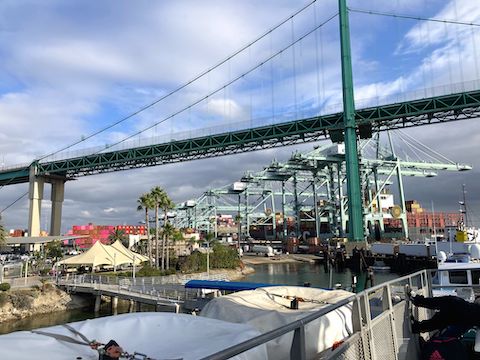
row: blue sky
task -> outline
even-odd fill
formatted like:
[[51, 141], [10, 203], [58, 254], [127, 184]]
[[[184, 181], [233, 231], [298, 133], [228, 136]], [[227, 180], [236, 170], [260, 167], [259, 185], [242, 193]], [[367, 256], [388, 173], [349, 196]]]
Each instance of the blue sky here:
[[[12, 0], [0, 2], [0, 159], [6, 166], [29, 162], [35, 157], [63, 147], [115, 121], [164, 95], [219, 62], [311, 1], [276, 0], [212, 1], [59, 1]], [[408, 96], [430, 96], [450, 91], [449, 84], [479, 79], [478, 66], [474, 60], [480, 52], [480, 30], [476, 28], [352, 13], [351, 18], [353, 59], [357, 105], [364, 106], [404, 99]], [[224, 126], [239, 122], [280, 121], [338, 110], [341, 99], [338, 23], [337, 17], [293, 47], [286, 49], [273, 60], [193, 108], [132, 140], [139, 142], [150, 138], [188, 131], [198, 134], [200, 128]], [[236, 181], [246, 170], [258, 170], [273, 158], [286, 159], [296, 148], [285, 148], [238, 156], [213, 159], [141, 170], [83, 178], [67, 184], [64, 218], [64, 226], [91, 221], [99, 223], [131, 223], [142, 217], [134, 211], [138, 195], [156, 185], [164, 186], [177, 202], [197, 196], [210, 187]], [[161, 120], [235, 78], [309, 31], [335, 13], [337, 1], [319, 1], [300, 15], [185, 90], [102, 135], [78, 146], [74, 150], [114, 143]], [[408, 130], [410, 134], [453, 160], [478, 166], [478, 124], [473, 120]], [[467, 21], [480, 23], [480, 8], [468, 0], [412, 1], [350, 0], [350, 7], [418, 16]], [[406, 192], [408, 198], [438, 202], [437, 208], [455, 210], [462, 183], [466, 183], [473, 208], [480, 206], [478, 171], [468, 173], [446, 174], [432, 180], [415, 180]], [[27, 202], [23, 201], [4, 214], [3, 221], [8, 228], [27, 226]], [[0, 189], [1, 203], [7, 204], [27, 190], [25, 184]], [[313, 148], [311, 143], [297, 148], [304, 150]], [[435, 91], [422, 89], [436, 87]], [[45, 200], [46, 213], [49, 205]]]

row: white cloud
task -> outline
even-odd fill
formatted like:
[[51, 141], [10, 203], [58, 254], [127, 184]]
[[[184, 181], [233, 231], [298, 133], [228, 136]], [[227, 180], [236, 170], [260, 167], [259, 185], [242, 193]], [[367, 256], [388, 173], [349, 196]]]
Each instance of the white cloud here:
[[102, 211], [107, 214], [118, 213], [118, 210], [116, 208], [110, 207], [111, 208], [107, 208]]
[[92, 218], [92, 215], [90, 211], [86, 210], [82, 210], [81, 212], [80, 210], [80, 216], [83, 218]]
[[[0, 51], [3, 63], [0, 72], [0, 157], [7, 165], [30, 162], [34, 157], [70, 143], [155, 100], [225, 57], [306, 3], [289, 0], [245, 1], [223, 1], [220, 7], [217, 1], [123, 2], [112, 1], [75, 3], [55, 0], [41, 3], [33, 1], [7, 1], [0, 3], [1, 24], [7, 29], [0, 37]], [[143, 134], [141, 138], [169, 136], [178, 131], [185, 131], [185, 136], [200, 135], [203, 127], [222, 126], [221, 118], [229, 118], [226, 122], [249, 121], [289, 120], [315, 111], [332, 112], [341, 110], [341, 93], [337, 18], [314, 37], [307, 38], [295, 48], [295, 58], [290, 48], [278, 56], [272, 66], [265, 65], [230, 88], [209, 98], [208, 112], [205, 103]], [[287, 148], [145, 169], [87, 177], [67, 183], [63, 217], [64, 225], [92, 221], [100, 223], [134, 223], [144, 215], [136, 211], [136, 198], [157, 184], [163, 186], [177, 202], [198, 196], [207, 189], [232, 182], [249, 169], [258, 170], [275, 158], [286, 159], [293, 149]], [[356, 93], [358, 105], [366, 98], [393, 96], [425, 84], [444, 84], [461, 77], [458, 64], [460, 59], [464, 67], [464, 80], [470, 79], [475, 73], [475, 43], [480, 53], [480, 37], [471, 38], [470, 30], [443, 36], [444, 24], [414, 25], [396, 51], [406, 58], [409, 65], [401, 76], [387, 73], [379, 79], [369, 77], [370, 72], [380, 71], [391, 64], [370, 56], [375, 46], [381, 46], [385, 33], [376, 30], [383, 24], [381, 18], [370, 18], [353, 37], [354, 62], [362, 71], [355, 75], [358, 82]], [[188, 89], [94, 140], [76, 148], [99, 146], [115, 142], [158, 121], [230, 80], [283, 46], [291, 39], [292, 25], [289, 21], [284, 28]], [[4, 222], [25, 228], [28, 203], [25, 199], [4, 214]], [[480, 11], [473, 1], [457, 1], [457, 18], [477, 21]], [[462, 161], [466, 149], [450, 137], [451, 130], [437, 137], [444, 150], [455, 149], [452, 158]], [[462, 144], [476, 143], [468, 121], [449, 125]], [[351, 0], [350, 6], [389, 11], [392, 2]], [[337, 1], [323, 1], [316, 4], [318, 21], [335, 12]], [[6, 205], [27, 190], [24, 184], [12, 186], [0, 193]], [[297, 37], [312, 24], [313, 12], [309, 11], [293, 23]], [[414, 0], [396, 1], [402, 12], [424, 11]], [[455, 10], [449, 2], [435, 17], [455, 18]], [[437, 139], [426, 128], [414, 131], [436, 145]]]

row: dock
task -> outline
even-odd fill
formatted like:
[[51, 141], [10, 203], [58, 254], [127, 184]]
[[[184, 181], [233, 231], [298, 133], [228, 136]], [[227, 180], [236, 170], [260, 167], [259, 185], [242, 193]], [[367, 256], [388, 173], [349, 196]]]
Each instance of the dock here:
[[[91, 275], [75, 275], [71, 276], [58, 278], [56, 281], [57, 286], [69, 293], [82, 294], [89, 294], [95, 297], [95, 312], [100, 311], [101, 296], [109, 297], [111, 301], [112, 313], [117, 311], [118, 300], [125, 300], [130, 302], [129, 312], [139, 311], [142, 304], [154, 306], [156, 311], [180, 313], [179, 312], [195, 310], [202, 307], [212, 297], [218, 295], [214, 292], [207, 295], [195, 289], [188, 289], [181, 283], [167, 283], [163, 277], [157, 277], [127, 278], [107, 276]], [[210, 276], [210, 280], [224, 280], [223, 276]]]

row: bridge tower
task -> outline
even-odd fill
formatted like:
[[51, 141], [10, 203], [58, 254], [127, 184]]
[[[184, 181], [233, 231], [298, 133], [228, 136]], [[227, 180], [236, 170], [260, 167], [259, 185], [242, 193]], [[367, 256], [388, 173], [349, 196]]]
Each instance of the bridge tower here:
[[348, 11], [346, 0], [339, 0], [339, 15], [340, 31], [341, 53], [342, 76], [343, 92], [343, 112], [345, 144], [345, 149], [347, 180], [347, 193], [349, 201], [348, 213], [349, 215], [349, 239], [352, 241], [364, 241], [363, 212], [360, 181], [355, 115], [354, 92], [349, 26]]
[[64, 199], [64, 186], [66, 179], [61, 176], [52, 175], [46, 176], [38, 176], [37, 165], [35, 162], [30, 166], [29, 173], [29, 217], [28, 230], [29, 236], [40, 236], [41, 226], [41, 208], [43, 197], [45, 182], [50, 183], [52, 187], [51, 190], [51, 200], [52, 204], [51, 209], [50, 235], [60, 235], [61, 231], [61, 225], [62, 207]]

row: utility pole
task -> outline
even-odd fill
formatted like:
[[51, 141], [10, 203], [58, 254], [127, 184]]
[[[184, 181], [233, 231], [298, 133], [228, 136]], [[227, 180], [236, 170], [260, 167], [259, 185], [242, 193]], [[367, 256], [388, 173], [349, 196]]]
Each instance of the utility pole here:
[[339, 0], [339, 15], [341, 50], [342, 77], [343, 91], [343, 103], [345, 146], [347, 181], [347, 191], [349, 202], [348, 212], [349, 216], [349, 239], [352, 241], [363, 241], [364, 237], [363, 218], [362, 203], [360, 183], [355, 115], [353, 76], [350, 42], [348, 11], [346, 0]]

